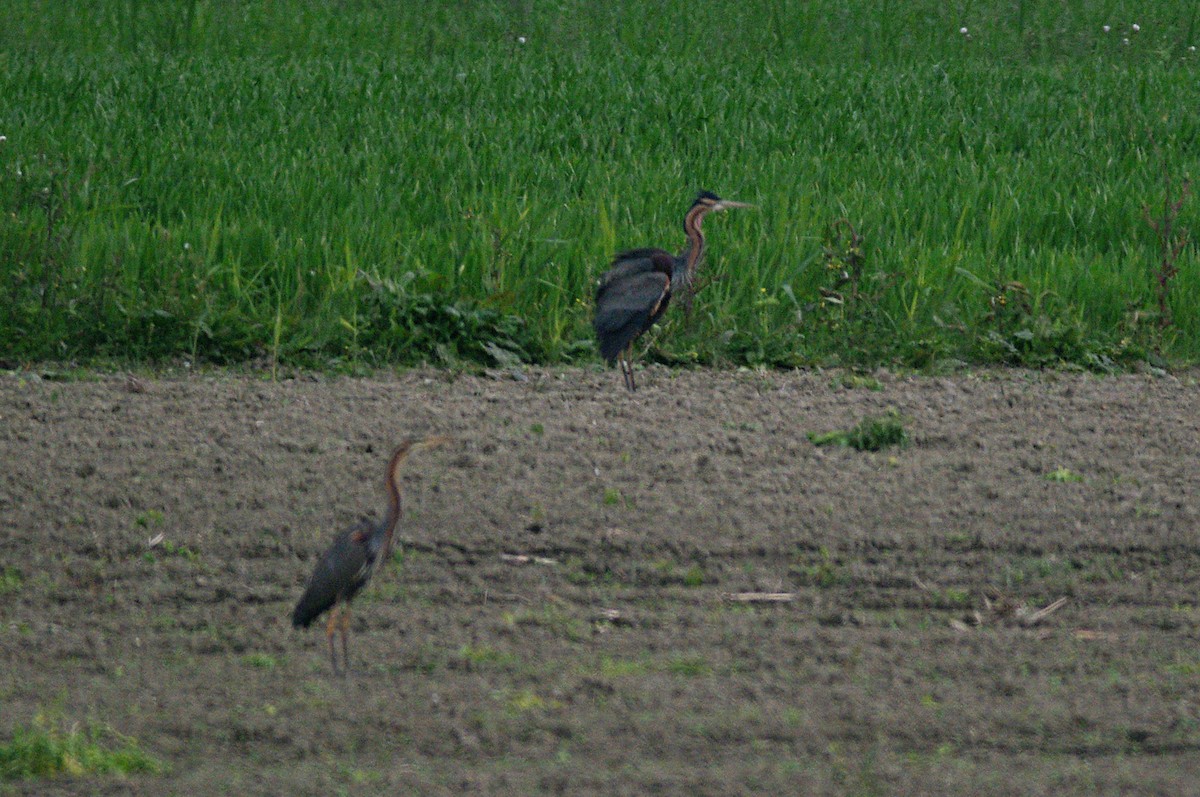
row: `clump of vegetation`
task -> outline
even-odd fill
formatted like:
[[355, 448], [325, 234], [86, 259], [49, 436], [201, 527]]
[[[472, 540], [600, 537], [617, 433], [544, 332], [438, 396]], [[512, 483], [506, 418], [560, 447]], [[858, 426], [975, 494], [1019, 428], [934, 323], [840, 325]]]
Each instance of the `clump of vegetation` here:
[[13, 780], [65, 776], [144, 773], [157, 774], [165, 770], [164, 764], [141, 749], [135, 740], [119, 733], [107, 726], [91, 726], [84, 731], [76, 725], [64, 731], [43, 715], [38, 715], [31, 727], [15, 727], [11, 742], [0, 745], [0, 780]]
[[892, 447], [905, 447], [910, 443], [910, 438], [903, 425], [904, 419], [894, 408], [882, 416], [868, 416], [852, 428], [845, 430], [836, 430], [825, 433], [809, 432], [807, 436], [817, 446], [833, 445], [847, 446], [862, 451], [877, 451]]
[[818, 300], [809, 308], [816, 323], [828, 331], [846, 337], [848, 342], [862, 344], [865, 338], [877, 329], [882, 298], [890, 283], [889, 274], [867, 272], [866, 268], [865, 237], [848, 219], [840, 218], [827, 229], [822, 253], [824, 262], [823, 279], [817, 287]]
[[673, 675], [686, 678], [706, 677], [713, 674], [713, 667], [702, 654], [690, 654], [680, 653], [671, 656], [665, 664], [665, 671]]
[[513, 713], [517, 714], [535, 711], [552, 710], [561, 708], [564, 704], [559, 700], [539, 695], [531, 689], [526, 688], [514, 690], [508, 694], [505, 703], [508, 710]]
[[164, 522], [165, 517], [163, 513], [158, 510], [152, 509], [138, 514], [135, 519], [135, 523], [140, 527], [145, 528], [149, 528], [159, 526]]
[[23, 583], [23, 576], [19, 569], [12, 566], [6, 566], [0, 572], [0, 595], [16, 592], [20, 590]]
[[848, 579], [848, 575], [844, 568], [833, 556], [827, 547], [821, 546], [818, 551], [818, 557], [816, 561], [798, 562], [789, 567], [789, 572], [799, 577], [801, 584], [824, 588], [828, 588], [842, 584]]
[[162, 544], [162, 550], [168, 555], [181, 557], [190, 561], [195, 561], [199, 558], [199, 554], [193, 549], [185, 545], [179, 545], [165, 539]]
[[506, 311], [497, 303], [482, 303], [463, 297], [450, 297], [417, 289], [418, 275], [408, 271], [399, 281], [359, 273], [361, 288], [353, 317], [342, 319], [342, 328], [351, 335], [337, 346], [361, 358], [371, 353], [382, 361], [395, 361], [413, 365], [427, 363], [449, 366], [470, 362], [501, 366], [540, 361], [542, 348], [522, 316]]
[[649, 568], [645, 572], [645, 582], [655, 582], [661, 585], [680, 585], [691, 588], [703, 586], [710, 579], [701, 565], [697, 563], [686, 566], [669, 559], [662, 559], [651, 563]]
[[1049, 481], [1063, 483], [1076, 483], [1084, 481], [1084, 477], [1076, 473], [1065, 467], [1060, 467], [1044, 475], [1044, 478]]
[[273, 669], [277, 667], [279, 663], [278, 659], [270, 654], [259, 652], [255, 652], [246, 655], [242, 657], [242, 662], [247, 665], [252, 667], [266, 669]]
[[1102, 371], [1114, 370], [1113, 351], [1088, 337], [1088, 332], [1080, 313], [1065, 305], [1049, 290], [1035, 294], [1024, 284], [1018, 281], [1006, 281], [990, 286], [987, 310], [980, 323], [977, 351], [985, 359], [1013, 365], [1038, 367], [1053, 366], [1063, 363], [1073, 363]]
[[467, 666], [491, 665], [501, 667], [508, 667], [513, 665], [517, 660], [513, 654], [499, 650], [489, 645], [483, 644], [476, 645], [465, 644], [458, 649], [457, 660]]

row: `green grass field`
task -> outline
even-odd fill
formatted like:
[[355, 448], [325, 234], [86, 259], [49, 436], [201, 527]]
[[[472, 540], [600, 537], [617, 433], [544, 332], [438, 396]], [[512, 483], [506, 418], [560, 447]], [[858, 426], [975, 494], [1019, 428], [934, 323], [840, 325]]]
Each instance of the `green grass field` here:
[[[1169, 320], [1158, 312], [1163, 243], [1148, 223], [1200, 169], [1200, 115], [1196, 111], [1200, 5], [1175, 2], [791, 2], [505, 2], [404, 4], [286, 0], [138, 3], [116, 0], [71, 3], [0, 0], [0, 302], [0, 360], [269, 362], [334, 368], [401, 363], [558, 362], [595, 359], [590, 328], [592, 280], [621, 247], [682, 244], [681, 215], [701, 187], [759, 206], [708, 220], [710, 285], [689, 322], [676, 313], [654, 340], [654, 357], [677, 362], [768, 364], [1002, 362], [1107, 367], [1150, 357], [1178, 363], [1200, 360], [1200, 261], [1194, 241], [1170, 260], [1179, 272], [1166, 286]], [[1188, 197], [1174, 223], [1200, 233], [1200, 199]]]

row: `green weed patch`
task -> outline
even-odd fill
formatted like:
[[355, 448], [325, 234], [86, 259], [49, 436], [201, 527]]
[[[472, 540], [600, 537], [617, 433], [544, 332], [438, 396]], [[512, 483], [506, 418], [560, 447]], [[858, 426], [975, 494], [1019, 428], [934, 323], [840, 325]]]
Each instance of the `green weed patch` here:
[[164, 772], [164, 765], [139, 747], [136, 741], [105, 726], [94, 726], [83, 730], [76, 726], [63, 730], [45, 718], [39, 716], [31, 727], [16, 726], [13, 730], [12, 741], [0, 745], [0, 779], [15, 780], [45, 777], [144, 773], [155, 774]]
[[825, 433], [808, 433], [808, 439], [818, 446], [833, 445], [847, 446], [862, 451], [877, 451], [891, 447], [905, 447], [910, 443], [910, 438], [903, 425], [903, 418], [893, 410], [883, 416], [865, 418], [852, 428], [845, 430], [836, 430]]

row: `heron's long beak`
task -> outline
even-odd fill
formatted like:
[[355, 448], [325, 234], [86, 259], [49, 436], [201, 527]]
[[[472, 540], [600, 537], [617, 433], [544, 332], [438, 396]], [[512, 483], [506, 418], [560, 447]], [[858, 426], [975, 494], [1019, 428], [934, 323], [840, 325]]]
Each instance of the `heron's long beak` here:
[[724, 210], [730, 208], [754, 208], [755, 205], [748, 203], [722, 199], [715, 204], [713, 210]]

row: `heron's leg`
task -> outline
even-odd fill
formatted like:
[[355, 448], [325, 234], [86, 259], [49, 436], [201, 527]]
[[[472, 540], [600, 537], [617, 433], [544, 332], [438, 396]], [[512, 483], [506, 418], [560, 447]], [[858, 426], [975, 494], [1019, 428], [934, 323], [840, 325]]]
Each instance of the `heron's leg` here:
[[334, 675], [338, 674], [338, 666], [335, 649], [334, 636], [336, 632], [338, 616], [340, 606], [336, 604], [330, 614], [327, 626], [327, 637], [333, 670]]
[[633, 366], [632, 362], [633, 342], [631, 341], [626, 349], [625, 358], [628, 370], [628, 387], [631, 392], [636, 390], [636, 385]]
[[347, 674], [351, 670], [348, 654], [348, 636], [350, 616], [351, 612], [349, 604], [344, 604], [340, 626], [341, 630], [343, 655], [344, 670]]

